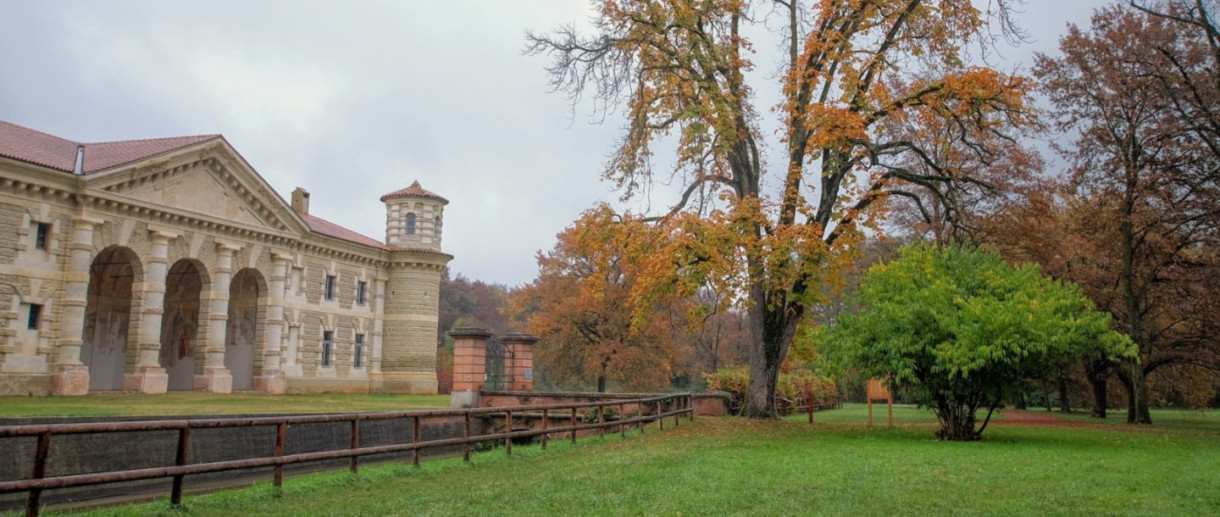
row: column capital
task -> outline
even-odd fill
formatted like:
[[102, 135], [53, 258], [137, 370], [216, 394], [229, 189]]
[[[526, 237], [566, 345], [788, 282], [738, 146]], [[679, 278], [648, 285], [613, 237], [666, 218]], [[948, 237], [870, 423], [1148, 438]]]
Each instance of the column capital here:
[[273, 263], [282, 263], [289, 266], [295, 259], [295, 254], [291, 252], [283, 250], [271, 250], [270, 253]]
[[168, 228], [153, 226], [155, 225], [149, 225], [148, 231], [151, 238], [154, 243], [163, 244], [167, 243], [171, 240], [178, 238], [181, 234]]
[[238, 243], [227, 241], [222, 241], [218, 240], [216, 243], [218, 253], [222, 255], [231, 255], [241, 250], [244, 246]]
[[105, 223], [103, 219], [80, 214], [71, 218], [72, 222], [75, 227], [91, 226], [96, 226]]

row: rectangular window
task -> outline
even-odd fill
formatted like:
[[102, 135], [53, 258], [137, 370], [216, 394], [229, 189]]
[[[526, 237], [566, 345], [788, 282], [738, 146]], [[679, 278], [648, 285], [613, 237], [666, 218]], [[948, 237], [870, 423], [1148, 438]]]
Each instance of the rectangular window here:
[[326, 367], [331, 366], [331, 356], [333, 345], [333, 331], [324, 331], [322, 346], [321, 366]]
[[325, 281], [325, 290], [324, 294], [325, 300], [334, 300], [335, 275], [327, 275]]
[[357, 289], [356, 304], [362, 306], [366, 305], [367, 299], [367, 283], [364, 281], [358, 281], [357, 285]]
[[356, 334], [355, 337], [354, 353], [353, 368], [362, 368], [363, 364], [364, 334]]
[[27, 330], [38, 330], [42, 306], [37, 304], [31, 304], [29, 307], [29, 315], [27, 325]]
[[50, 223], [37, 223], [35, 238], [35, 249], [46, 250], [48, 246], [49, 235], [51, 227]]

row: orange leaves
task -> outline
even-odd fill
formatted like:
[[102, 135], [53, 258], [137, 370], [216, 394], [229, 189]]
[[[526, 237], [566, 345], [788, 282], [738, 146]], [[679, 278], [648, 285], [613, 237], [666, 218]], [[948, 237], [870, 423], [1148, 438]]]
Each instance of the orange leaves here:
[[821, 148], [835, 146], [842, 146], [851, 140], [865, 141], [869, 138], [866, 128], [865, 118], [857, 111], [841, 107], [819, 104], [810, 107], [804, 124], [810, 133], [807, 143], [811, 148]]

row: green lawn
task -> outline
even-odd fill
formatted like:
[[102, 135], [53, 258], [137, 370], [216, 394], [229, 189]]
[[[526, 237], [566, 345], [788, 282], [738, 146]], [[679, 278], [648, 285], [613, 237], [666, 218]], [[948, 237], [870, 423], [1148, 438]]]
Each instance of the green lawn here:
[[[815, 423], [840, 423], [867, 424], [868, 418], [868, 411], [867, 404], [859, 403], [844, 403], [842, 409], [823, 411], [814, 413]], [[931, 410], [907, 404], [894, 404], [893, 412], [895, 425], [918, 424], [933, 424], [937, 422], [937, 418]], [[886, 403], [873, 403], [873, 418], [875, 426], [884, 426], [888, 424]], [[807, 421], [808, 415], [803, 413], [786, 416], [785, 420], [796, 421]], [[985, 416], [985, 411], [980, 417]]]
[[891, 428], [859, 426], [858, 407], [818, 413], [820, 423], [812, 426], [798, 421], [763, 422], [732, 418], [704, 418], [659, 432], [583, 440], [576, 446], [556, 440], [548, 451], [518, 446], [510, 458], [500, 449], [477, 454], [470, 466], [457, 459], [433, 461], [416, 470], [406, 464], [365, 468], [357, 475], [336, 472], [286, 480], [281, 493], [267, 484], [186, 499], [184, 511], [168, 511], [166, 501], [99, 511], [97, 515], [516, 515], [915, 515], [1220, 515], [1220, 426], [1184, 429], [1163, 425], [1158, 432], [1124, 432], [1126, 428], [1077, 429], [995, 425], [980, 443], [943, 443], [932, 439], [933, 428], [920, 422]]
[[1213, 433], [1220, 432], [1220, 411], [1214, 410], [1207, 411], [1175, 409], [1151, 409], [1152, 426], [1133, 426], [1126, 423], [1126, 410], [1109, 410], [1106, 419], [1096, 419], [1091, 417], [1088, 408], [1068, 414], [1056, 412], [1046, 413], [1060, 419], [1076, 422], [1084, 422], [1103, 426], [1144, 427], [1151, 429], [1167, 428], [1182, 431], [1195, 431], [1205, 433]]
[[258, 413], [314, 413], [392, 411], [432, 408], [448, 408], [450, 400], [449, 395], [342, 394], [267, 395], [254, 393], [218, 394], [191, 392], [173, 392], [153, 395], [133, 394], [95, 394], [73, 397], [34, 397], [12, 396], [0, 397], [0, 417], [159, 415], [251, 414]]

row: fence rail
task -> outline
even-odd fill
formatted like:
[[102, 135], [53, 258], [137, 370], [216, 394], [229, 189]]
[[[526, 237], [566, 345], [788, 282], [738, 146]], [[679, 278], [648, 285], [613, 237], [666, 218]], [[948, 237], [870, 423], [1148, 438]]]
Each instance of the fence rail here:
[[[568, 435], [575, 444], [578, 431], [597, 430], [602, 436], [607, 428], [618, 427], [622, 435], [633, 424], [642, 431], [644, 425], [657, 421], [663, 431], [665, 418], [673, 417], [675, 427], [683, 416], [694, 419], [692, 395], [685, 393], [624, 400], [443, 410], [231, 418], [0, 426], [0, 438], [38, 436], [31, 476], [25, 479], [0, 482], [0, 493], [28, 492], [26, 516], [38, 516], [42, 490], [172, 477], [171, 505], [180, 506], [185, 475], [274, 466], [273, 484], [280, 487], [284, 465], [323, 460], [350, 458], [349, 470], [357, 472], [359, 457], [378, 454], [413, 451], [413, 464], [419, 465], [421, 449], [463, 445], [464, 460], [469, 461], [471, 444], [503, 440], [508, 454], [512, 454], [512, 439], [541, 436], [543, 449], [552, 435]], [[45, 477], [46, 465], [52, 436], [57, 435], [179, 430], [174, 465], [150, 468]], [[274, 456], [189, 464], [190, 433], [192, 429], [274, 426], [276, 437]], [[285, 455], [287, 426], [308, 423], [351, 422], [350, 448]], [[413, 418], [413, 432], [408, 443], [360, 447], [360, 422], [364, 421]], [[421, 441], [421, 421], [426, 418], [464, 417], [463, 437]], [[502, 415], [505, 419], [504, 431], [472, 435], [471, 418], [479, 416], [496, 417]], [[535, 418], [541, 413], [541, 429], [514, 430], [514, 414]], [[581, 409], [597, 408], [597, 422], [582, 423]], [[606, 419], [606, 408], [619, 408], [620, 419]], [[624, 418], [627, 405], [638, 408], [633, 417]], [[552, 427], [554, 421], [566, 421], [567, 425]]]

